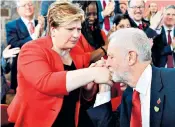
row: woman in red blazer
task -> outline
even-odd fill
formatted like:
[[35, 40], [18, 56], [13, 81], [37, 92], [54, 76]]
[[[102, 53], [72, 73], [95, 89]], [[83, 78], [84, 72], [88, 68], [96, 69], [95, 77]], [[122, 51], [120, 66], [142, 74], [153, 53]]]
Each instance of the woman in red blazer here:
[[110, 79], [111, 79], [110, 73], [108, 69], [104, 67], [95, 67], [83, 69], [79, 69], [89, 66], [90, 54], [86, 54], [80, 55], [82, 51], [81, 47], [75, 46], [80, 36], [81, 32], [81, 22], [83, 19], [84, 14], [80, 7], [72, 4], [68, 2], [54, 2], [50, 7], [47, 18], [48, 22], [48, 36], [29, 42], [23, 46], [19, 55], [18, 60], [18, 66], [17, 64], [18, 73], [17, 77], [18, 81], [17, 93], [8, 108], [9, 122], [15, 123], [15, 127], [53, 127], [57, 126], [62, 127], [73, 127], [78, 126], [78, 120], [80, 104], [79, 99], [85, 90], [84, 98], [88, 99], [93, 96], [93, 86], [82, 87], [91, 82], [100, 83], [111, 83]]

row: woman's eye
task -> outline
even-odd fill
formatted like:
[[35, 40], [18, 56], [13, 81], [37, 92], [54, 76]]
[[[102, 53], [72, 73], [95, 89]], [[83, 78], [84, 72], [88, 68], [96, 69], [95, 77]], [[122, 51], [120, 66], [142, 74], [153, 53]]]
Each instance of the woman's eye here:
[[122, 25], [118, 27], [123, 28], [124, 28], [124, 25]]
[[71, 31], [75, 29], [72, 28], [68, 28], [67, 30]]

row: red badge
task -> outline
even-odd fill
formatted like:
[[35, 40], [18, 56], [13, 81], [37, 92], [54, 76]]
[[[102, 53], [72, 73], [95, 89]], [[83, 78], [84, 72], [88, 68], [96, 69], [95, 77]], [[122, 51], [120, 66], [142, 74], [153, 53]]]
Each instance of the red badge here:
[[161, 102], [160, 97], [157, 101], [157, 104], [160, 104]]

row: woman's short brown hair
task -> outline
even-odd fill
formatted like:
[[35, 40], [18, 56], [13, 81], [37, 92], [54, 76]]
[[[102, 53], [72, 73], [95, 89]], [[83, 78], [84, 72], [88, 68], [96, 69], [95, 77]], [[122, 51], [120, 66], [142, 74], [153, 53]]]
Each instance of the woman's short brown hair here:
[[49, 8], [47, 18], [48, 27], [47, 31], [48, 29], [48, 33], [50, 36], [50, 28], [53, 27], [57, 27], [66, 25], [72, 22], [73, 21], [79, 20], [83, 22], [84, 18], [84, 11], [80, 8], [79, 4], [74, 4], [70, 2], [55, 2], [51, 4]]

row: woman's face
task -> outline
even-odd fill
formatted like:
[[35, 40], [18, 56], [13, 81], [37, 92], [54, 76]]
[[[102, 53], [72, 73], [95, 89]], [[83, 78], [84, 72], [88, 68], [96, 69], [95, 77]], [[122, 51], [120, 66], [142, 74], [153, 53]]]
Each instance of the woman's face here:
[[86, 9], [86, 18], [88, 19], [89, 25], [93, 25], [94, 23], [97, 19], [97, 8], [95, 3], [91, 3]]
[[116, 27], [116, 31], [117, 30], [125, 28], [130, 28], [131, 27], [130, 23], [128, 19], [122, 19]]
[[73, 21], [69, 24], [65, 26], [60, 26], [57, 28], [52, 28], [51, 30], [52, 40], [54, 40], [53, 42], [53, 46], [54, 44], [57, 48], [62, 49], [69, 49], [73, 48], [76, 44], [80, 36], [81, 32], [81, 21], [77, 20], [78, 21]]

